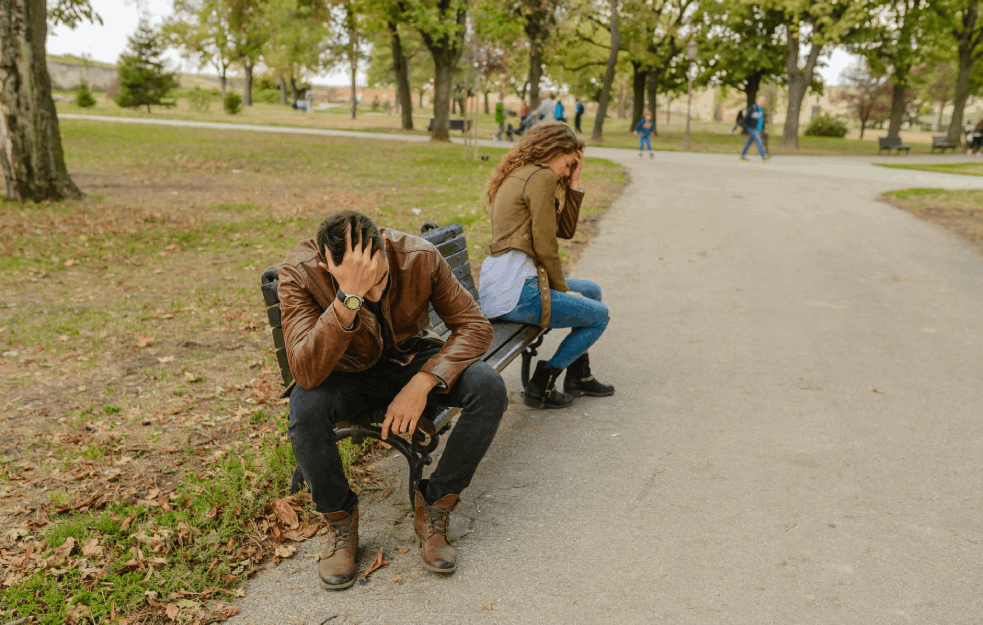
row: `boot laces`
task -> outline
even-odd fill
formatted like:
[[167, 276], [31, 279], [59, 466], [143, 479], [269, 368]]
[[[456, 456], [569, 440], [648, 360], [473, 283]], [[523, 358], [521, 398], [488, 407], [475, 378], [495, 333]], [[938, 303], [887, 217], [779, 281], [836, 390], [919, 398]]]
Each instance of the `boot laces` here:
[[333, 542], [328, 547], [329, 552], [324, 557], [329, 557], [339, 550], [347, 549], [354, 519], [353, 514], [344, 519], [337, 521], [327, 521], [332, 533]]
[[428, 535], [441, 535], [447, 538], [450, 510], [445, 510], [429, 506], [426, 506], [426, 519]]

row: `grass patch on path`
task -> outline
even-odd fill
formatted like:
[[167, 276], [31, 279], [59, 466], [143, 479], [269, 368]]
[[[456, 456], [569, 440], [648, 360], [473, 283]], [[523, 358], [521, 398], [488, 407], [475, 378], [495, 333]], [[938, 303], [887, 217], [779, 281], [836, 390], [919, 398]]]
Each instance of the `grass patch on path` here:
[[979, 250], [983, 252], [983, 190], [947, 190], [923, 188], [910, 189], [888, 192], [882, 195], [882, 199], [893, 205], [908, 211], [920, 218], [944, 227], [970, 242]]
[[898, 164], [876, 163], [874, 164], [882, 167], [896, 169], [903, 169], [932, 172], [963, 175], [978, 176], [983, 176], [983, 163], [974, 163], [950, 163], [928, 164]]
[[[213, 621], [231, 613], [228, 603], [250, 574], [292, 554], [291, 542], [318, 535], [320, 522], [303, 497], [288, 499], [286, 489], [293, 458], [285, 432], [287, 404], [279, 398], [280, 382], [259, 288], [260, 272], [278, 263], [298, 240], [311, 237], [326, 214], [345, 208], [363, 211], [380, 225], [417, 233], [424, 220], [465, 224], [474, 270], [479, 267], [491, 229], [481, 196], [492, 168], [505, 151], [482, 149], [490, 161], [461, 161], [461, 147], [65, 120], [61, 124], [69, 171], [88, 197], [76, 202], [33, 204], [3, 203], [0, 207], [0, 268], [7, 277], [0, 286], [0, 587], [0, 624], [28, 616], [42, 623], [147, 623]], [[588, 238], [593, 222], [620, 193], [627, 179], [621, 166], [589, 158], [582, 182], [587, 192], [579, 237], [563, 249], [568, 261]], [[342, 451], [356, 484], [372, 483], [372, 471], [357, 462], [363, 450], [345, 443]]]

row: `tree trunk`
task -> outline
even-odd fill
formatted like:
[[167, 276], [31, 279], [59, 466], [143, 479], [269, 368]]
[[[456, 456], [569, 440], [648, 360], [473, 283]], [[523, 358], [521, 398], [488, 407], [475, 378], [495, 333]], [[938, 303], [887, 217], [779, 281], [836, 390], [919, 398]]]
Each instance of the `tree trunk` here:
[[285, 77], [281, 74], [279, 77], [280, 90], [281, 94], [281, 101], [282, 105], [288, 105], [288, 100], [286, 84]]
[[451, 98], [451, 108], [450, 112], [452, 116], [457, 114], [457, 100], [453, 98]]
[[622, 82], [619, 81], [619, 84], [617, 96], [617, 109], [616, 114], [619, 119], [624, 119], [626, 115], [627, 98], [628, 96], [626, 85]]
[[434, 54], [435, 75], [434, 82], [433, 117], [434, 123], [431, 135], [431, 139], [435, 141], [449, 141], [449, 125], [453, 71], [455, 65], [444, 55]]
[[534, 41], [530, 41], [530, 55], [529, 84], [528, 91], [530, 99], [530, 108], [534, 111], [541, 105], [540, 92], [540, 83], [542, 76], [542, 53], [541, 44], [537, 45]]
[[603, 79], [601, 95], [599, 99], [598, 107], [591, 139], [592, 141], [603, 142], [603, 127], [613, 83], [621, 40], [618, 23], [618, 0], [609, 0], [610, 10], [610, 21], [611, 47]]
[[648, 74], [647, 81], [647, 87], [649, 103], [648, 110], [653, 114], [653, 127], [652, 136], [658, 136], [656, 115], [655, 114], [657, 103], [657, 92], [661, 73], [658, 69], [651, 69]]
[[226, 70], [227, 69], [223, 68], [219, 77], [221, 93], [224, 101], [226, 95], [227, 89], [227, 81]]
[[[823, 47], [815, 42], [811, 46], [805, 68], [800, 71], [798, 64], [800, 42], [798, 32], [790, 29], [787, 44], [786, 66], [789, 91], [789, 99], [781, 146], [785, 148], [799, 149], [798, 133], [800, 112], [803, 98], [807, 89], [811, 85], [815, 66]], [[814, 38], [819, 34], [813, 33]]]
[[348, 55], [350, 63], [351, 78], [350, 103], [350, 119], [354, 120], [357, 116], [357, 83], [358, 57], [358, 36], [355, 27], [355, 19], [351, 2], [348, 5], [348, 34], [349, 38]]
[[[412, 109], [411, 91], [410, 89], [408, 63], [403, 53], [401, 41], [397, 25], [390, 21], [389, 25], [391, 36], [391, 45], [397, 89], [397, 100], [399, 104], [401, 115], [401, 128], [405, 130], [413, 130]], [[420, 102], [422, 106], [422, 91]]]
[[903, 121], [905, 109], [905, 86], [902, 84], [894, 83], [892, 93], [892, 98], [888, 133], [888, 137], [898, 137]]
[[299, 98], [299, 93], [295, 76], [291, 74], [290, 80], [291, 98], [292, 96], [291, 106], [293, 106]]
[[418, 106], [422, 108], [424, 105], [424, 100], [425, 90], [421, 89], [418, 94]]
[[859, 137], [861, 141], [863, 138], [866, 126], [866, 120], [861, 119], [861, 124], [860, 135]]
[[948, 103], [945, 99], [940, 102], [940, 107], [939, 114], [937, 120], [936, 127], [936, 131], [942, 128], [942, 123], [945, 105]]
[[243, 98], [243, 105], [248, 106], [252, 106], [253, 103], [252, 98], [253, 70], [253, 60], [247, 56], [244, 62], [244, 71], [245, 75], [244, 79]]
[[486, 115], [490, 114], [489, 99], [489, 91], [484, 91], [484, 112]]
[[51, 93], [51, 84], [46, 64], [46, 40], [47, 32], [45, 0], [4, 0], [0, 9], [0, 168], [4, 174], [7, 199], [12, 201], [78, 199], [82, 194], [70, 178], [64, 160], [57, 116]]
[[[969, 81], [974, 62], [972, 50], [968, 42], [960, 41], [958, 52], [958, 72], [953, 103], [954, 109], [947, 136], [947, 140], [958, 145], [962, 143], [964, 110], [969, 96]], [[975, 9], [973, 14], [975, 23]]]
[[763, 72], [758, 71], [751, 75], [747, 78], [745, 83], [746, 103], [746, 109], [749, 109], [755, 103], [760, 85], [763, 76]]
[[645, 105], [645, 95], [646, 79], [649, 73], [647, 69], [643, 69], [641, 63], [637, 61], [632, 61], [632, 82], [633, 100], [631, 121], [628, 131], [633, 132], [642, 117], [643, 112]]

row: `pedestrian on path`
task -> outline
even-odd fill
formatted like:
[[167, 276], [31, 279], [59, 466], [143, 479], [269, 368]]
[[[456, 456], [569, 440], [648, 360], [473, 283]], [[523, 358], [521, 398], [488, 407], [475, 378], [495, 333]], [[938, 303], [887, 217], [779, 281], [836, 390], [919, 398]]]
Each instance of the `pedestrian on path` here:
[[649, 151], [650, 158], [654, 158], [651, 142], [651, 136], [654, 131], [655, 126], [651, 111], [646, 110], [643, 117], [636, 126], [635, 133], [639, 138], [639, 157], [643, 156], [643, 150], [646, 145]]
[[499, 92], [498, 100], [495, 105], [495, 121], [498, 125], [498, 130], [495, 136], [495, 140], [501, 140], [503, 135], [506, 133], [506, 118], [504, 100], [504, 93]]
[[[592, 376], [587, 351], [598, 339], [608, 324], [609, 314], [607, 306], [601, 302], [601, 288], [588, 280], [564, 279], [559, 255], [557, 237], [571, 239], [575, 234], [584, 192], [580, 187], [584, 143], [568, 125], [557, 123], [544, 123], [533, 127], [497, 166], [488, 185], [487, 198], [491, 206], [492, 236], [488, 254], [481, 268], [479, 297], [483, 313], [488, 317], [553, 328], [572, 328], [550, 360], [538, 362], [534, 373], [524, 390], [524, 404], [536, 408], [561, 408], [571, 405], [574, 396], [611, 396], [615, 387], [600, 382]], [[567, 371], [561, 392], [554, 386], [563, 369]]]
[[[334, 424], [378, 407], [388, 409], [380, 430], [383, 441], [391, 433], [413, 433], [426, 404], [463, 409], [431, 478], [414, 483], [415, 528], [424, 569], [446, 574], [456, 570], [456, 552], [446, 536], [448, 520], [494, 437], [508, 403], [506, 387], [499, 373], [481, 359], [493, 339], [490, 325], [434, 246], [421, 238], [388, 229], [379, 230], [368, 217], [350, 210], [327, 217], [314, 238], [297, 243], [281, 265], [278, 289], [287, 359], [297, 382], [290, 395], [288, 433], [296, 460], [311, 491], [311, 499], [328, 524], [327, 544], [316, 570], [323, 588], [344, 589], [355, 583], [359, 517], [358, 496], [350, 489], [333, 435]], [[420, 314], [430, 306], [453, 332], [446, 342], [434, 342], [420, 334]]]
[[585, 109], [583, 103], [577, 97], [575, 107], [575, 129], [577, 133], [582, 133], [581, 126], [581, 122]]
[[554, 117], [555, 121], [563, 123], [567, 123], [567, 119], [565, 116], [565, 110], [564, 106], [560, 100], [557, 100], [556, 105], [554, 111]]
[[546, 97], [541, 103], [534, 115], [534, 119], [536, 122], [541, 121], [552, 121], [555, 117], [555, 112], [556, 102], [554, 101], [552, 92], [547, 92]]
[[741, 161], [748, 161], [746, 155], [753, 142], [757, 147], [763, 161], [767, 161], [770, 157], [766, 152], [762, 144], [761, 135], [764, 131], [765, 125], [765, 113], [763, 107], [766, 101], [763, 96], [758, 98], [757, 104], [752, 106], [745, 117], [745, 123], [748, 133], [748, 139], [741, 153]]

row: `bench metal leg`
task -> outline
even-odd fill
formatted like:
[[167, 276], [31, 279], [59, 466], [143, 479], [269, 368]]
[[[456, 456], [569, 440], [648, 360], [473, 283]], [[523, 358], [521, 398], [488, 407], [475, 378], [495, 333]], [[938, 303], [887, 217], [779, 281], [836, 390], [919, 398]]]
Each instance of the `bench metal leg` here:
[[539, 338], [521, 353], [522, 360], [521, 371], [521, 379], [523, 387], [524, 388], [529, 384], [531, 361], [538, 353], [537, 349], [541, 346], [546, 333], [544, 332]]
[[[413, 503], [416, 485], [422, 477], [424, 467], [432, 464], [432, 453], [439, 444], [439, 434], [430, 435], [419, 428], [414, 433], [411, 441], [407, 441], [399, 436], [393, 435], [389, 436], [385, 442], [397, 450], [407, 461], [410, 475], [408, 491], [409, 503]], [[353, 442], [360, 443], [367, 437], [382, 441], [381, 428], [377, 426], [354, 425], [350, 427], [335, 430], [335, 442], [351, 437]], [[290, 485], [290, 493], [294, 494], [299, 491], [305, 482], [303, 474], [298, 464], [294, 470]]]

